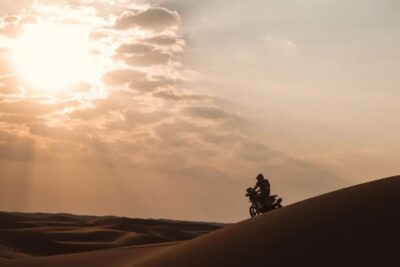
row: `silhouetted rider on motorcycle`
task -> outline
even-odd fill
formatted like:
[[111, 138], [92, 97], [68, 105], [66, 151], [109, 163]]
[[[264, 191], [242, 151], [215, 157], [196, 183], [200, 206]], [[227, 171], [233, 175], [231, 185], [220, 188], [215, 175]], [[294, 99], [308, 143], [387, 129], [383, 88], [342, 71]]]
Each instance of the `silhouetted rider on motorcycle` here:
[[258, 174], [256, 178], [257, 180], [256, 186], [252, 188], [258, 193], [259, 199], [263, 205], [268, 205], [270, 193], [270, 184], [268, 180], [269, 179], [264, 178], [263, 174]]
[[258, 174], [256, 178], [257, 180], [255, 187], [251, 187], [247, 188], [246, 193], [246, 197], [248, 197], [251, 203], [249, 210], [251, 217], [253, 217], [261, 214], [278, 208], [282, 208], [282, 199], [275, 195], [270, 196], [270, 184], [268, 180], [262, 174]]

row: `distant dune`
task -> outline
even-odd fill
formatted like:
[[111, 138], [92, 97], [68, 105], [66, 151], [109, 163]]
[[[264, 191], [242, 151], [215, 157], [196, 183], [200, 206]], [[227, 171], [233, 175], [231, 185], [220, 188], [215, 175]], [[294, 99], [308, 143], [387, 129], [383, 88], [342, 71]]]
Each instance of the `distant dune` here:
[[400, 175], [340, 190], [294, 204], [258, 217], [222, 227], [224, 225], [160, 220], [147, 220], [111, 217], [99, 217], [64, 215], [0, 213], [0, 266], [37, 266], [48, 267], [52, 266], [181, 267], [271, 266], [400, 266]]
[[[77, 257], [78, 261], [75, 266], [80, 266], [79, 259], [87, 257], [97, 258], [96, 253], [83, 253], [85, 252], [102, 250], [99, 254], [109, 255], [106, 251], [116, 252], [115, 248], [129, 247], [135, 250], [134, 255], [143, 254], [142, 251], [148, 251], [147, 245], [153, 250], [161, 247], [170, 246], [180, 241], [192, 239], [204, 234], [221, 228], [224, 224], [163, 220], [141, 219], [135, 219], [109, 216], [105, 217], [81, 216], [66, 214], [42, 214], [12, 213], [0, 212], [0, 266], [11, 264], [13, 266], [32, 266], [42, 266], [41, 259], [48, 259], [44, 256], [58, 255], [60, 259], [65, 258], [70, 259]], [[66, 266], [73, 266], [67, 261]], [[122, 249], [127, 252], [130, 250]]]

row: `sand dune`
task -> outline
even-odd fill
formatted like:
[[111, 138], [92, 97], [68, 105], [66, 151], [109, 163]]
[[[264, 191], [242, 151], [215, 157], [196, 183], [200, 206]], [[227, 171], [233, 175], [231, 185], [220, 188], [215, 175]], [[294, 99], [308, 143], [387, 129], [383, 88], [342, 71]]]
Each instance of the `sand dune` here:
[[[43, 257], [27, 257], [33, 250], [29, 241], [22, 237], [15, 243], [23, 255], [7, 257], [0, 264], [4, 266], [105, 266], [159, 267], [252, 266], [400, 266], [400, 177], [392, 177], [336, 191], [297, 203], [252, 219], [246, 220], [236, 224], [226, 226], [219, 230], [214, 231], [218, 226], [211, 224], [196, 224], [162, 221], [161, 225], [155, 225], [160, 221], [135, 220], [137, 226], [130, 228], [129, 223], [134, 219], [100, 218], [86, 219], [86, 224], [81, 221], [72, 222], [81, 229], [74, 232], [69, 241], [63, 235], [68, 234], [68, 226], [54, 225], [57, 229], [50, 230], [43, 224], [36, 225], [40, 231], [36, 234], [44, 240], [64, 239], [64, 253], [70, 253], [79, 246], [79, 253], [65, 254]], [[187, 241], [152, 244], [149, 238], [146, 245], [139, 246], [130, 240], [135, 240], [135, 234], [123, 232], [135, 228], [135, 232], [142, 227], [150, 227], [141, 234], [158, 236], [165, 241], [173, 237], [180, 240], [191, 237], [186, 233], [198, 234], [205, 231], [213, 231]], [[25, 232], [32, 236], [32, 220], [25, 221], [2, 214], [4, 228], [9, 229], [13, 221], [17, 223], [17, 228], [11, 228], [13, 233]], [[86, 252], [79, 244], [87, 242], [99, 232], [99, 238], [92, 242], [114, 243], [115, 247]], [[13, 238], [3, 239], [3, 229], [0, 233], [0, 242], [5, 246], [4, 240], [11, 242]], [[41, 250], [43, 255], [56, 254], [58, 247], [45, 254], [45, 247]], [[23, 246], [18, 242], [24, 242], [28, 245]], [[41, 219], [47, 222], [55, 222], [51, 220]], [[95, 226], [88, 226], [89, 221]], [[88, 245], [92, 250], [95, 246]], [[19, 234], [14, 234], [14, 240]]]
[[[41, 267], [41, 259], [53, 258], [48, 256], [57, 255], [56, 260], [70, 259], [74, 262], [89, 258], [97, 258], [101, 260], [101, 264], [106, 264], [110, 253], [121, 254], [129, 256], [126, 260], [130, 261], [150, 250], [154, 251], [177, 242], [194, 238], [222, 227], [222, 224], [189, 222], [165, 220], [136, 219], [116, 217], [77, 216], [68, 214], [33, 214], [0, 212], [0, 266], [4, 264], [17, 266], [25, 264], [35, 264], [36, 260]], [[115, 248], [131, 246], [134, 252], [124, 249], [116, 252]], [[99, 254], [83, 252], [102, 250]], [[27, 259], [22, 261], [13, 261], [17, 259]], [[67, 260], [67, 266], [72, 263]], [[152, 245], [148, 248], [144, 245]]]

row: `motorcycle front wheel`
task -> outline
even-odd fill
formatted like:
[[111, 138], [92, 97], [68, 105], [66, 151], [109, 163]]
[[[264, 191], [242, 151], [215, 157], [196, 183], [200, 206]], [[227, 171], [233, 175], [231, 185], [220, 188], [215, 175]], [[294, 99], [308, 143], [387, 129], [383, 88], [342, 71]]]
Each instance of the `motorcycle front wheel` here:
[[283, 206], [281, 204], [282, 200], [280, 197], [277, 201], [275, 206], [277, 206], [274, 208], [282, 208]]
[[257, 208], [253, 205], [251, 205], [249, 209], [249, 214], [250, 212], [251, 217], [253, 217], [257, 215], [258, 215]]

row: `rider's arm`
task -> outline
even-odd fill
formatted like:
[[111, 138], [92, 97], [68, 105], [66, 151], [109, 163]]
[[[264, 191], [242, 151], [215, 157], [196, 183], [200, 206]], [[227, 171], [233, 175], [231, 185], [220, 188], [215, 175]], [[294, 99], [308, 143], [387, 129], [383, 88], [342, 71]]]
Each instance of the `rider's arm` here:
[[256, 189], [260, 187], [258, 180], [256, 184], [253, 188], [254, 190], [258, 190]]

